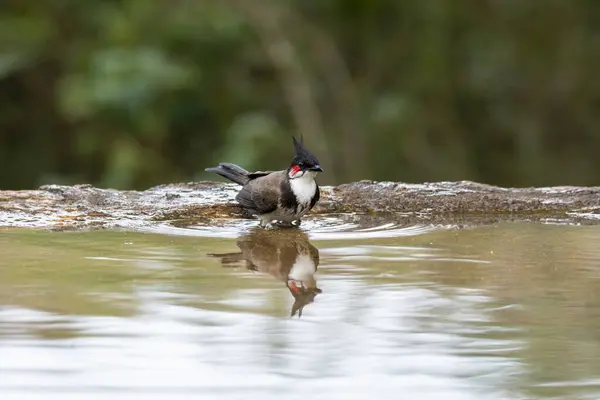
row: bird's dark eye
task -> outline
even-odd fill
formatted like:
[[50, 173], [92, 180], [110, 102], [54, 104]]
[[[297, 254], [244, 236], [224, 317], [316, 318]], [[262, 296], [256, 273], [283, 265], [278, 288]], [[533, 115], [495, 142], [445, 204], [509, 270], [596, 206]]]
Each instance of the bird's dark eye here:
[[299, 168], [300, 167], [304, 167], [305, 165], [305, 163], [301, 161], [299, 162], [298, 163]]

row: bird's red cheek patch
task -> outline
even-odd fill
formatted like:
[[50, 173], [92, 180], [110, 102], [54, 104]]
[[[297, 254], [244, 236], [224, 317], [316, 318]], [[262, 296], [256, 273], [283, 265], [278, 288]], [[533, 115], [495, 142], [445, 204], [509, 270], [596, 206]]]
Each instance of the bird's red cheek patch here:
[[299, 171], [300, 173], [300, 167], [298, 165], [294, 165], [293, 167], [292, 165], [291, 172], [291, 176], [295, 176]]

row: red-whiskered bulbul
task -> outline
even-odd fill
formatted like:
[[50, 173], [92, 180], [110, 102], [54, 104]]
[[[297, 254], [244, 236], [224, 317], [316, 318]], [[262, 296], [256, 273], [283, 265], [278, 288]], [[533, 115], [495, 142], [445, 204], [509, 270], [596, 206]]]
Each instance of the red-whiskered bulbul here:
[[298, 226], [302, 217], [312, 209], [319, 199], [320, 191], [315, 179], [316, 175], [323, 171], [316, 157], [304, 147], [302, 137], [299, 143], [293, 136], [295, 155], [288, 169], [279, 171], [266, 171], [250, 172], [232, 163], [220, 163], [217, 167], [205, 168], [209, 172], [214, 172], [242, 186], [242, 188], [235, 198], [238, 203], [252, 215], [260, 218], [260, 226], [265, 227], [271, 225], [285, 225]]

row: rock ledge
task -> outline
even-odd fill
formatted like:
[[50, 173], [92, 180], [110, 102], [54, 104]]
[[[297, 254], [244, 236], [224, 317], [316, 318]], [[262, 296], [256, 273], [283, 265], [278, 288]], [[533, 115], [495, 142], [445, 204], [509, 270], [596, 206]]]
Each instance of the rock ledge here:
[[[595, 223], [600, 222], [600, 187], [501, 188], [467, 181], [412, 184], [388, 182], [361, 181], [334, 187], [322, 187], [321, 200], [311, 214], [338, 213], [399, 213], [418, 216], [420, 221], [443, 222], [471, 216], [487, 216], [494, 220], [513, 219]], [[209, 223], [214, 220], [243, 217], [243, 212], [235, 203], [233, 199], [239, 187], [232, 184], [202, 181], [198, 182], [162, 185], [143, 191], [124, 191], [96, 188], [89, 185], [64, 186], [48, 185], [35, 190], [17, 191], [0, 191], [0, 227], [24, 227], [62, 229], [85, 228], [133, 228], [168, 220], [193, 219]]]

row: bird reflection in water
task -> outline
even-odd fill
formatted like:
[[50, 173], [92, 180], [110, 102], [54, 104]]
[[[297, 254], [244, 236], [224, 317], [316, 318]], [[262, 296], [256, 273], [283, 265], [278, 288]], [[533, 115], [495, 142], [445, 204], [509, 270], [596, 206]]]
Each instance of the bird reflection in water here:
[[247, 269], [269, 274], [285, 283], [295, 300], [291, 312], [291, 316], [297, 315], [301, 317], [304, 306], [313, 302], [315, 297], [322, 292], [318, 287], [314, 277], [319, 263], [319, 250], [309, 242], [307, 234], [298, 229], [274, 230], [255, 229], [237, 239], [237, 245], [241, 251], [233, 253], [209, 254], [209, 256], [219, 258], [223, 267], [235, 267], [242, 263]]

